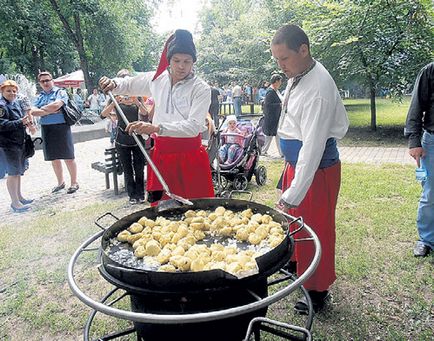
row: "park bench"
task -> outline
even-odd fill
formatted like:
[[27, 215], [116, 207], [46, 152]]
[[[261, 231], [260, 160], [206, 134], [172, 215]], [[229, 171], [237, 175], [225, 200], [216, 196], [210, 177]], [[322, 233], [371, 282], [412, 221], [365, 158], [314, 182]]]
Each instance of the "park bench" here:
[[118, 179], [117, 177], [123, 173], [122, 165], [121, 164], [117, 152], [115, 148], [107, 148], [104, 153], [105, 155], [105, 162], [95, 162], [91, 164], [92, 168], [105, 174], [106, 189], [110, 189], [110, 182], [109, 175], [111, 172], [113, 179], [113, 184], [115, 196], [119, 194]]

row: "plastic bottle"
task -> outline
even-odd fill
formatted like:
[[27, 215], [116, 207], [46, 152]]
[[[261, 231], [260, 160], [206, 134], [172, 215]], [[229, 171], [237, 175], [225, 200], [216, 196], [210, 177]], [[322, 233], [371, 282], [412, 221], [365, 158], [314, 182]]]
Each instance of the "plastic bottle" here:
[[420, 182], [422, 182], [426, 181], [427, 177], [427, 173], [425, 168], [422, 166], [417, 168], [416, 168], [415, 172], [416, 180]]

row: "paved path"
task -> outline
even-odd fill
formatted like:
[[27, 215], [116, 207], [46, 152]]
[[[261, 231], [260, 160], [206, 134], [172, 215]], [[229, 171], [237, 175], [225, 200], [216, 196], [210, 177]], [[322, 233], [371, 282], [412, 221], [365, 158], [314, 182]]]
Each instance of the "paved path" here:
[[[105, 148], [109, 146], [109, 137], [74, 144], [79, 176], [80, 190], [73, 194], [66, 194], [66, 190], [51, 195], [51, 190], [57, 183], [50, 163], [43, 160], [42, 150], [37, 150], [35, 155], [30, 161], [30, 168], [22, 178], [22, 185], [23, 195], [27, 198], [32, 198], [36, 199], [31, 213], [21, 214], [12, 213], [10, 209], [10, 199], [6, 187], [6, 179], [0, 179], [0, 215], [2, 222], [19, 221], [25, 217], [26, 219], [36, 216], [41, 209], [45, 209], [50, 206], [56, 206], [56, 210], [69, 210], [82, 207], [84, 203], [108, 200], [116, 197], [112, 189], [106, 190], [104, 176], [103, 174], [91, 169], [91, 163], [97, 161], [103, 161]], [[340, 147], [341, 158], [343, 162], [359, 163], [357, 162], [378, 164], [383, 163], [414, 164], [413, 160], [408, 156], [406, 148], [349, 147]], [[269, 151], [269, 156], [265, 156], [261, 159], [265, 161], [280, 160], [275, 145], [272, 144]], [[125, 192], [116, 198], [123, 198], [127, 204], [127, 196]], [[65, 178], [68, 186], [69, 175], [65, 169]], [[121, 187], [123, 188], [123, 177], [119, 177]]]
[[[340, 157], [342, 162], [355, 163], [362, 163], [381, 164], [385, 163], [406, 164], [415, 164], [415, 162], [408, 154], [408, 149], [404, 147], [385, 148], [383, 147], [339, 147]], [[265, 160], [274, 160], [279, 158], [274, 141], [273, 141], [268, 152], [268, 156], [265, 157]]]

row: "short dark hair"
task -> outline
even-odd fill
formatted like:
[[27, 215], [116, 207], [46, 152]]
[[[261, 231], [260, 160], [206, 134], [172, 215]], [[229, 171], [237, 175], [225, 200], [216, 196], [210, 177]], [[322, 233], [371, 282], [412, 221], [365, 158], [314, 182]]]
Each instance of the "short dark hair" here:
[[273, 84], [278, 81], [282, 80], [282, 77], [278, 74], [274, 74], [271, 76], [270, 83]]
[[288, 48], [297, 52], [302, 44], [306, 44], [310, 50], [310, 45], [309, 40], [306, 34], [299, 26], [293, 24], [289, 24], [285, 25], [278, 29], [273, 38], [271, 44], [274, 45], [281, 44], [285, 44]]
[[39, 73], [37, 77], [39, 81], [41, 77], [44, 76], [50, 76], [48, 77], [53, 78], [50, 72], [46, 71], [43, 71], [39, 72]]

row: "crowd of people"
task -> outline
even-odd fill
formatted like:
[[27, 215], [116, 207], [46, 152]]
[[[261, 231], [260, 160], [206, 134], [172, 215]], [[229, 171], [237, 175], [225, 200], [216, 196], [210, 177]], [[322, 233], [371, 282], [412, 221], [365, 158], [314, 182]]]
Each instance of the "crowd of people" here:
[[[205, 122], [217, 124], [215, 100], [234, 102], [235, 116], [228, 117], [226, 133], [239, 135], [236, 124], [244, 98], [263, 100], [264, 130], [267, 137], [263, 152], [266, 153], [274, 137], [279, 153], [284, 158], [282, 178], [280, 182], [281, 194], [276, 206], [294, 216], [302, 216], [305, 222], [314, 229], [321, 242], [322, 256], [316, 271], [304, 284], [312, 300], [315, 310], [321, 309], [328, 300], [330, 287], [336, 279], [335, 266], [335, 214], [341, 180], [341, 167], [337, 143], [346, 134], [349, 124], [346, 111], [334, 81], [325, 67], [311, 56], [309, 39], [303, 30], [295, 25], [285, 25], [275, 32], [271, 45], [271, 54], [288, 80], [283, 96], [280, 92], [283, 77], [276, 73], [260, 89], [234, 84], [225, 91], [216, 87], [212, 88], [194, 73], [193, 68], [197, 55], [192, 36], [188, 31], [178, 30], [166, 41], [157, 70], [132, 76], [122, 69], [114, 79], [104, 76], [98, 82], [103, 93], [112, 92], [129, 122], [124, 122], [114, 103], [102, 99], [96, 88], [87, 100], [91, 109], [109, 118], [110, 131], [126, 175], [126, 187], [131, 204], [144, 202], [146, 191], [152, 206], [168, 198], [156, 174], [148, 166], [145, 184], [145, 159], [131, 135], [151, 137], [153, 144], [150, 155], [172, 192], [182, 197], [190, 199], [214, 196], [214, 192], [208, 155], [201, 141], [201, 134], [205, 129]], [[70, 177], [69, 194], [79, 190], [70, 126], [66, 125], [59, 108], [69, 100], [66, 92], [54, 86], [51, 72], [41, 72], [37, 78], [42, 90], [34, 104], [26, 113], [17, 102], [18, 87], [8, 80], [1, 85], [2, 99], [0, 103], [0, 147], [6, 153], [8, 179], [7, 184], [11, 199], [11, 206], [14, 211], [21, 212], [29, 209], [31, 201], [21, 195], [20, 178], [25, 172], [25, 161], [22, 155], [22, 143], [25, 130], [32, 132], [32, 117], [41, 116], [44, 159], [51, 162], [58, 183], [51, 192], [56, 192], [66, 187], [61, 160], [66, 164]], [[433, 200], [432, 184], [434, 171], [431, 163], [434, 131], [433, 96], [433, 68], [431, 64], [419, 76], [407, 124], [407, 132], [410, 136], [410, 154], [428, 170], [418, 216], [418, 226], [420, 237], [415, 256], [425, 256], [434, 246]], [[296, 273], [301, 275], [309, 265], [314, 253], [312, 243], [296, 243], [293, 261], [296, 265]], [[220, 162], [229, 162], [238, 148], [229, 143], [220, 149]], [[295, 311], [306, 315], [309, 303], [303, 297], [295, 305]], [[153, 98], [152, 110], [145, 108], [144, 103], [149, 98]]]

